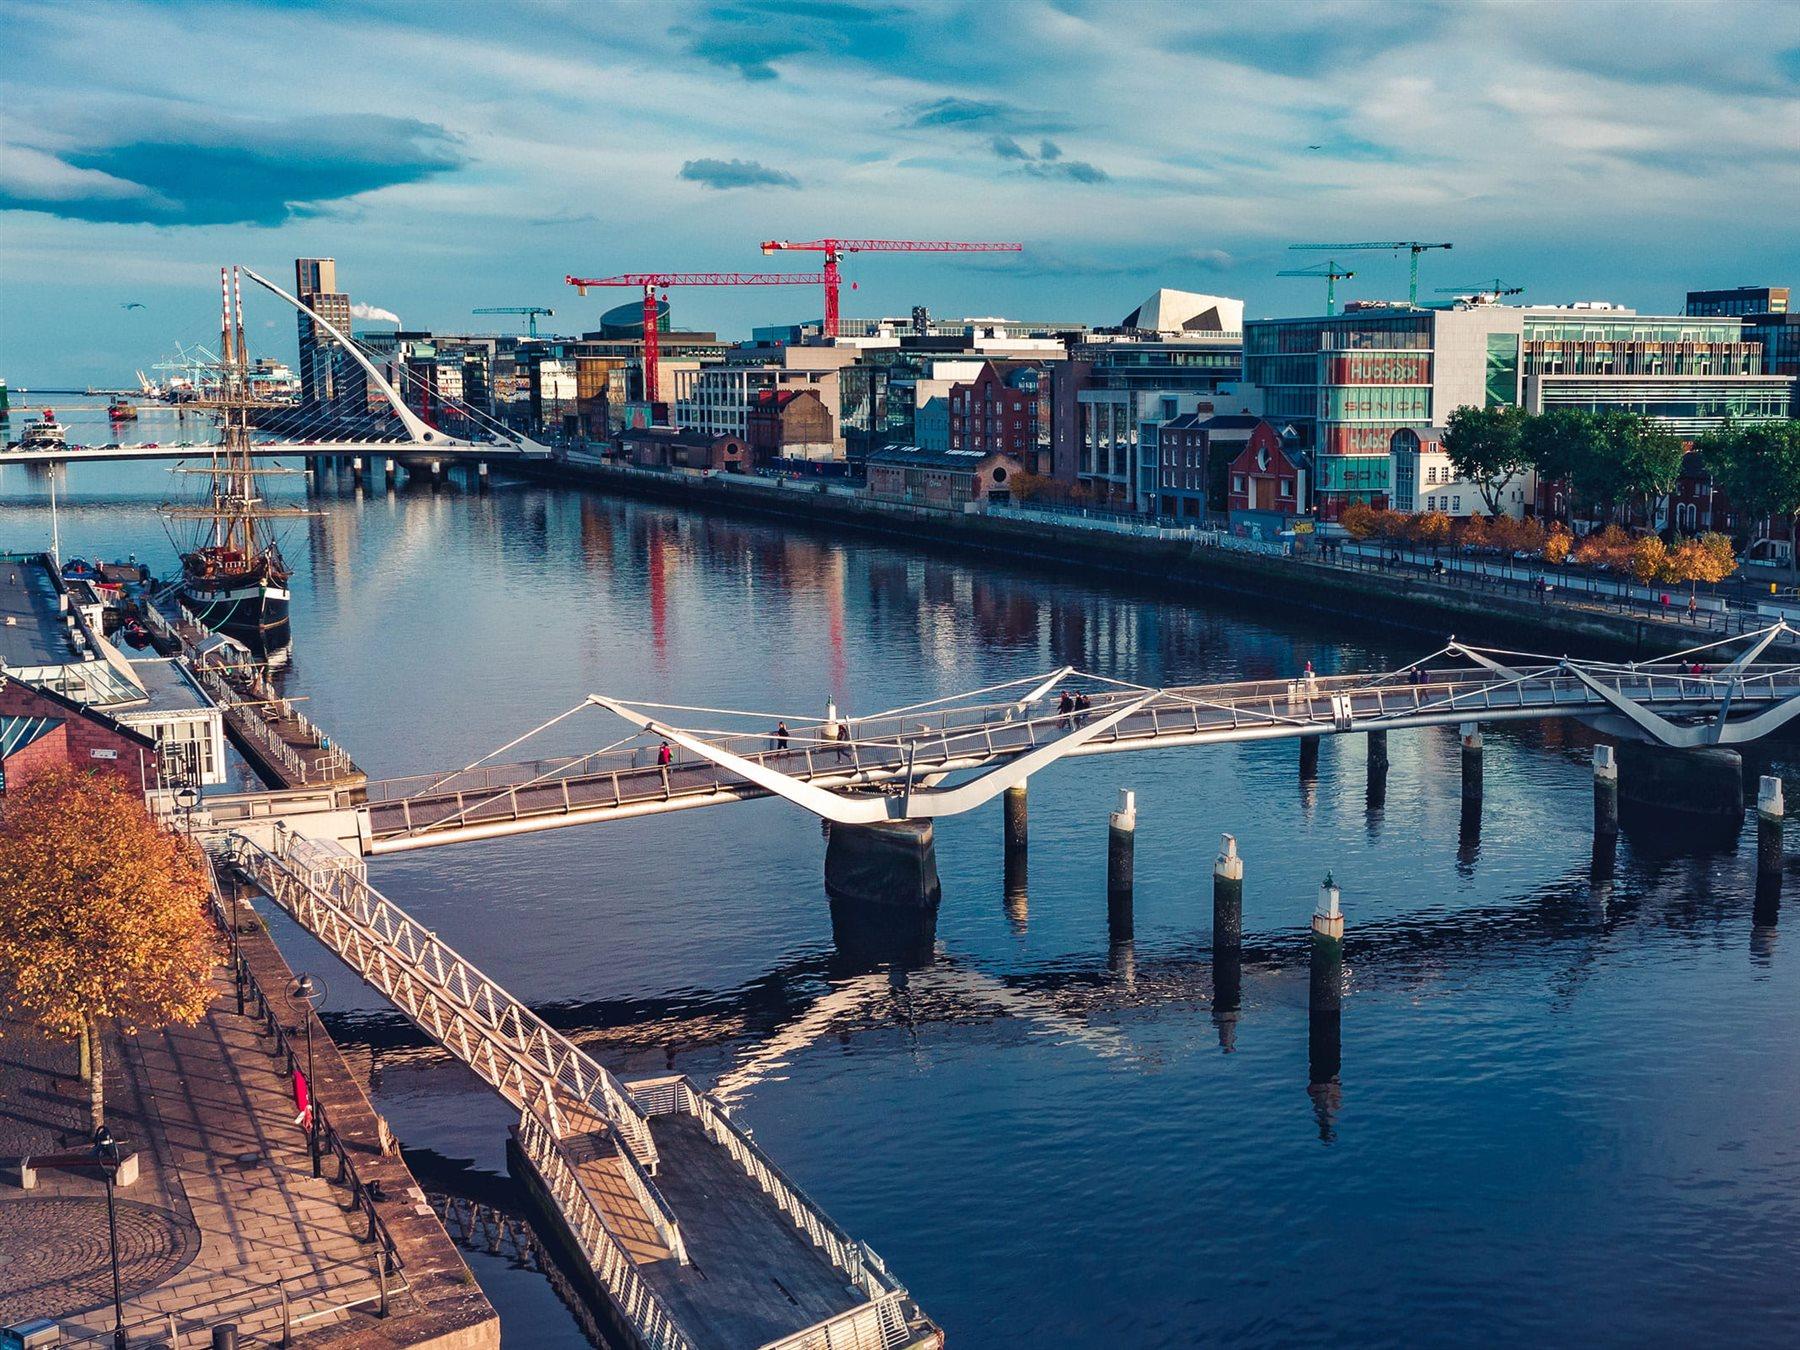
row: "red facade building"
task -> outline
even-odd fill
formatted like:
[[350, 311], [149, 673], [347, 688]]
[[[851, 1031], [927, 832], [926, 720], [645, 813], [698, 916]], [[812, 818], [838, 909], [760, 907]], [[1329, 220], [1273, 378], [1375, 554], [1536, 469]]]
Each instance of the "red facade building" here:
[[950, 449], [1003, 454], [1013, 457], [1031, 473], [1050, 473], [1050, 378], [1046, 368], [1035, 362], [987, 361], [973, 381], [953, 385], [950, 390], [949, 439]]
[[156, 786], [156, 742], [98, 712], [41, 687], [0, 675], [0, 800], [11, 786], [17, 786], [38, 773], [57, 767], [119, 775], [138, 793]]
[[1297, 452], [1289, 452], [1276, 428], [1267, 421], [1258, 421], [1228, 469], [1228, 509], [1232, 527], [1254, 527], [1271, 534], [1288, 527], [1294, 518], [1307, 510], [1306, 466]]

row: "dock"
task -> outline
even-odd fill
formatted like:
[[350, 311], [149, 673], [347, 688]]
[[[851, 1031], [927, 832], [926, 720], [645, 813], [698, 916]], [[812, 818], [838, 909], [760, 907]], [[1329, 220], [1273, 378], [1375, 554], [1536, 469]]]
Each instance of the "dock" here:
[[161, 650], [184, 657], [197, 680], [220, 709], [228, 736], [271, 790], [328, 789], [345, 795], [347, 800], [359, 800], [368, 775], [289, 699], [281, 697], [241, 643], [215, 633], [180, 609], [167, 614], [153, 600], [145, 600], [139, 611]]

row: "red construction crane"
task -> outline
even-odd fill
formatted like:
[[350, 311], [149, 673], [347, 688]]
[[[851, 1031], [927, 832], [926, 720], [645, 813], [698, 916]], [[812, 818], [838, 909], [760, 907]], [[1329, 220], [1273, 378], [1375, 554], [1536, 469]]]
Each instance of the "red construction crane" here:
[[565, 275], [565, 282], [575, 287], [580, 295], [585, 296], [589, 287], [637, 287], [643, 290], [643, 380], [645, 401], [654, 409], [659, 389], [659, 346], [657, 324], [657, 289], [670, 286], [736, 286], [815, 285], [828, 282], [826, 274], [670, 273], [632, 273], [603, 278], [581, 278]]
[[936, 252], [940, 253], [1022, 251], [1021, 243], [881, 240], [827, 238], [805, 242], [769, 241], [762, 243], [762, 253], [799, 250], [824, 252], [825, 256], [823, 281], [825, 287], [824, 336], [831, 338], [838, 336], [839, 312], [840, 261], [843, 254], [862, 252]]

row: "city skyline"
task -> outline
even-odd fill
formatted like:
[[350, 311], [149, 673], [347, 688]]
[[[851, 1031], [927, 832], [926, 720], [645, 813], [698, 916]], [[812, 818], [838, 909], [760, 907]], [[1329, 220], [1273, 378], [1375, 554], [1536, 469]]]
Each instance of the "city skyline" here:
[[[1244, 297], [1250, 317], [1319, 313], [1323, 285], [1274, 274], [1327, 256], [1288, 253], [1292, 241], [1405, 238], [1455, 241], [1456, 252], [1423, 257], [1421, 292], [1502, 277], [1530, 304], [1601, 298], [1669, 314], [1691, 287], [1786, 283], [1800, 173], [1800, 13], [1785, 5], [1316, 4], [1275, 7], [742, 0], [731, 4], [537, 4], [496, 14], [482, 7], [121, 3], [79, 12], [31, 0], [0, 0], [35, 98], [11, 105], [0, 166], [0, 276], [14, 321], [0, 326], [0, 373], [15, 383], [115, 379], [209, 333], [209, 278], [220, 261], [242, 261], [276, 276], [293, 256], [337, 256], [349, 294], [421, 328], [471, 329], [476, 305], [551, 304], [556, 332], [591, 329], [615, 296], [576, 298], [561, 275], [655, 269], [801, 270], [807, 255], [763, 260], [758, 240], [826, 235], [1022, 240], [1022, 256], [852, 259], [846, 314], [933, 312], [1114, 323], [1156, 285]], [[745, 337], [752, 324], [817, 318], [817, 294], [789, 290], [677, 294], [677, 322]], [[1407, 258], [1376, 253], [1337, 259], [1358, 271], [1338, 298], [1405, 298]], [[292, 329], [283, 321], [253, 346], [289, 358]], [[97, 71], [96, 53], [130, 49], [146, 58]]]

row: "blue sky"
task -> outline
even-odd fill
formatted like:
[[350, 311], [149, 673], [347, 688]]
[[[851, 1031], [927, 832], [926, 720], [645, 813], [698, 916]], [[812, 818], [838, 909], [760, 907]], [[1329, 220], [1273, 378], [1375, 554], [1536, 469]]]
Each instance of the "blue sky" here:
[[[610, 297], [575, 298], [561, 276], [638, 270], [807, 270], [809, 254], [764, 260], [760, 239], [839, 236], [1022, 240], [1024, 254], [966, 258], [878, 256], [852, 260], [845, 313], [933, 312], [1114, 322], [1157, 284], [1243, 296], [1252, 316], [1318, 311], [1322, 286], [1273, 274], [1323, 257], [1287, 253], [1290, 241], [1451, 239], [1456, 251], [1424, 256], [1423, 288], [1503, 278], [1537, 301], [1610, 298], [1648, 310], [1677, 309], [1688, 286], [1800, 282], [1800, 5], [1783, 0], [1496, 3], [1077, 0], [507, 0], [227, 2], [0, 0], [9, 57], [0, 87], [0, 374], [15, 384], [115, 379], [209, 333], [217, 265], [238, 260], [279, 279], [297, 255], [331, 254], [352, 297], [438, 330], [471, 324], [475, 305], [551, 304], [562, 332], [590, 326]], [[817, 317], [814, 291], [677, 291], [677, 320], [737, 336], [753, 323]], [[1341, 296], [1405, 296], [1405, 258], [1362, 253]], [[289, 355], [293, 326], [283, 318], [260, 349]]]

